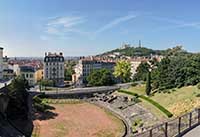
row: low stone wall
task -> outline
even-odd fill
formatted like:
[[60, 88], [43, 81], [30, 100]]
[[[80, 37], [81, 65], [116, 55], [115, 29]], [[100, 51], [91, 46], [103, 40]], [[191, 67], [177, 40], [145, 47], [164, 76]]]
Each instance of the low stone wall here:
[[55, 92], [57, 91], [42, 92], [49, 98], [70, 98], [81, 99], [93, 97], [95, 93], [102, 93], [100, 94], [104, 93], [113, 92], [117, 90], [118, 89], [120, 88], [115, 86], [114, 86], [112, 87], [105, 87], [89, 88], [85, 88], [73, 90], [67, 91], [59, 91]]

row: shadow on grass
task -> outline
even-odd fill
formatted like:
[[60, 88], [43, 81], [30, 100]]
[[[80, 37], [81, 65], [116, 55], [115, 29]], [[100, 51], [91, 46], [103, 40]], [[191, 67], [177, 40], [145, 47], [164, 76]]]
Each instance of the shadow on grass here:
[[40, 121], [44, 120], [55, 119], [56, 116], [57, 118], [58, 114], [54, 112], [55, 108], [55, 107], [45, 104], [44, 108], [41, 110], [42, 109], [37, 110], [36, 108], [36, 112], [35, 110], [34, 114], [33, 120], [40, 120]]
[[40, 120], [40, 121], [44, 120], [55, 119], [56, 116], [57, 118], [58, 114], [57, 113], [50, 111], [47, 111], [43, 112], [39, 112], [35, 114], [35, 116], [34, 120]]

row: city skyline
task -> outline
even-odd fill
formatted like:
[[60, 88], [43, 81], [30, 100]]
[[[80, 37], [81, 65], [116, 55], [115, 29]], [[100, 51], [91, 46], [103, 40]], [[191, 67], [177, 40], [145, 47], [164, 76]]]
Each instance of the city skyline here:
[[145, 47], [156, 49], [165, 49], [181, 44], [187, 51], [196, 52], [200, 51], [198, 37], [200, 34], [200, 18], [198, 15], [198, 5], [200, 4], [197, 0], [189, 1], [173, 1], [171, 0], [162, 2], [157, 0], [152, 1], [144, 0], [140, 1], [132, 0], [127, 0], [123, 1], [123, 5], [118, 1], [111, 0], [109, 1], [104, 0], [98, 1], [97, 0], [91, 1], [87, 0], [83, 2], [80, 0], [70, 1], [60, 0], [59, 2], [43, 0], [44, 1], [34, 0], [27, 1], [25, 0], [16, 0], [15, 3], [10, 0], [2, 0], [0, 3], [0, 29], [0, 46], [5, 48], [5, 55], [12, 56], [36, 56], [43, 57], [45, 52], [58, 52], [62, 51], [65, 56], [73, 56], [94, 55], [113, 49], [120, 47], [124, 43], [126, 43], [137, 46], [140, 39]]

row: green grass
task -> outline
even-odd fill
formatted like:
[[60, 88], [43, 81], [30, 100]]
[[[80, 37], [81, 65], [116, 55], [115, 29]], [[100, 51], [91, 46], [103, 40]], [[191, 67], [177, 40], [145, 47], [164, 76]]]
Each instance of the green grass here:
[[175, 91], [169, 90], [170, 93], [166, 93], [160, 92], [162, 93], [157, 93], [153, 96], [151, 98], [156, 101], [160, 103], [162, 105], [168, 108], [169, 107], [175, 104], [175, 103], [185, 101], [187, 99], [193, 100], [195, 99], [197, 94], [200, 93], [200, 90], [195, 86], [191, 86], [187, 87], [184, 87], [179, 89], [175, 89]]
[[135, 93], [128, 91], [124, 90], [120, 90], [118, 91], [126, 94], [132, 95], [137, 97], [137, 96], [142, 99], [145, 100], [150, 103], [156, 107], [166, 115], [168, 116], [166, 117], [170, 117], [169, 118], [173, 116], [174, 115], [158, 103], [153, 100], [150, 98], [143, 95], [139, 95], [136, 93]]
[[[183, 104], [181, 103], [185, 104], [189, 101], [187, 100], [194, 101], [200, 98], [199, 96], [198, 98], [198, 94], [200, 94], [200, 89], [197, 88], [197, 86], [189, 86], [187, 87], [183, 87], [178, 89], [178, 88], [157, 92], [151, 95], [152, 96], [148, 97], [156, 102], [157, 102], [162, 106], [166, 108], [167, 110], [171, 110], [169, 109], [172, 108], [178, 104], [176, 103]], [[143, 86], [137, 86], [129, 88], [128, 91], [135, 94], [136, 93], [141, 96], [144, 96], [145, 94], [145, 85], [141, 85]], [[190, 105], [191, 107], [180, 107], [176, 108], [180, 110], [176, 110], [182, 112], [180, 111], [186, 112], [188, 111], [184, 109], [188, 109], [189, 112], [192, 108], [190, 108], [194, 106]], [[152, 110], [157, 113], [157, 112], [143, 101], [142, 104], [143, 106], [147, 106], [149, 108], [147, 109], [151, 108], [150, 110]], [[174, 114], [175, 114], [175, 112], [171, 112]]]

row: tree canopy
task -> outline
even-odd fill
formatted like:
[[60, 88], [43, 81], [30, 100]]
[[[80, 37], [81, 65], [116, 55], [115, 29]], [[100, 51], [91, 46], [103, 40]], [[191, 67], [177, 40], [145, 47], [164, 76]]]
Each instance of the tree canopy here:
[[20, 76], [18, 77], [16, 77], [11, 83], [8, 88], [9, 88], [9, 93], [8, 93], [10, 101], [9, 100], [7, 111], [7, 116], [11, 119], [27, 119], [28, 117], [28, 91], [29, 87], [28, 82], [24, 77]]
[[172, 88], [198, 84], [200, 81], [200, 54], [187, 54], [183, 55], [180, 55], [167, 57], [162, 60], [158, 65], [156, 69], [154, 69], [152, 73], [152, 77], [154, 85], [158, 85], [154, 88], [164, 89], [167, 89]]
[[113, 74], [112, 74], [110, 70], [106, 69], [98, 69], [100, 70], [95, 70], [92, 72], [90, 74], [87, 78], [88, 84], [91, 86], [106, 86], [113, 85], [115, 83]]
[[121, 60], [117, 62], [115, 67], [114, 69], [114, 73], [113, 73], [115, 77], [120, 79], [121, 81], [125, 83], [125, 82], [129, 82], [131, 79], [131, 65], [129, 61], [123, 60]]
[[149, 73], [150, 66], [147, 62], [143, 62], [137, 67], [136, 72], [136, 73], [133, 78], [135, 81], [146, 81], [147, 75], [148, 71]]

